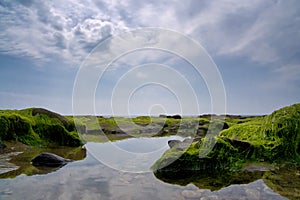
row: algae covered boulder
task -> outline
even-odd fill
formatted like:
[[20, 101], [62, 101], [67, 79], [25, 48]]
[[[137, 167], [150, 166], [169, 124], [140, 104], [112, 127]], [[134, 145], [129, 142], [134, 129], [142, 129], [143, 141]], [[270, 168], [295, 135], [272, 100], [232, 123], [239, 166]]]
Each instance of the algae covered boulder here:
[[0, 140], [5, 141], [18, 141], [28, 145], [43, 145], [54, 144], [68, 146], [80, 146], [82, 143], [79, 136], [77, 132], [73, 121], [66, 118], [58, 114], [44, 109], [38, 108], [29, 108], [31, 109], [17, 110], [6, 110], [0, 111]]
[[[181, 171], [191, 170], [210, 171], [223, 169], [231, 171], [241, 169], [244, 162], [258, 162], [281, 163], [286, 161], [300, 163], [300, 104], [295, 104], [291, 106], [285, 107], [274, 112], [271, 115], [253, 118], [249, 121], [241, 124], [234, 125], [220, 132], [217, 137], [206, 137], [197, 142], [193, 142], [189, 147], [183, 150], [176, 148], [169, 148], [164, 154], [152, 167], [154, 171], [172, 171], [176, 172]], [[206, 149], [210, 152], [202, 156]], [[209, 144], [213, 144], [213, 148], [209, 148]]]

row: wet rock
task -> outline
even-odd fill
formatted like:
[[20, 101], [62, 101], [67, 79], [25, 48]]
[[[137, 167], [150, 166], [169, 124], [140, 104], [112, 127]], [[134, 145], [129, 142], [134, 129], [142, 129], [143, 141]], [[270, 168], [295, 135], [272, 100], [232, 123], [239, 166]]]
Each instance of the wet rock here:
[[186, 139], [185, 140], [181, 142], [180, 140], [169, 140], [168, 143], [169, 147], [172, 148], [176, 148], [178, 150], [183, 150], [190, 146], [190, 144], [195, 140], [191, 139], [188, 138]]
[[169, 147], [172, 148], [182, 142], [179, 140], [169, 140], [168, 143]]
[[57, 155], [50, 153], [44, 152], [33, 158], [32, 161], [31, 161], [34, 166], [39, 166], [56, 167], [60, 167], [65, 165], [69, 162], [71, 162], [71, 160], [67, 159], [65, 159]]

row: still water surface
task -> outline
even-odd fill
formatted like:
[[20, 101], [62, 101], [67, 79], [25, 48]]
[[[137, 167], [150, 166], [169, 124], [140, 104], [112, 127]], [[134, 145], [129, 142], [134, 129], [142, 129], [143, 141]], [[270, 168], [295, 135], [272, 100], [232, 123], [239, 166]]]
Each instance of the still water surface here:
[[[168, 148], [167, 141], [171, 139], [181, 139], [183, 138], [166, 137], [162, 138], [150, 138], [130, 139], [114, 142], [112, 147], [112, 143], [87, 143], [88, 153], [84, 159], [70, 163], [60, 169], [52, 170], [38, 170], [29, 165], [21, 167], [23, 171], [12, 173], [0, 179], [0, 199], [26, 199], [30, 200], [39, 199], [104, 199], [123, 200], [136, 199], [239, 199], [288, 199], [269, 187], [271, 186], [280, 192], [279, 187], [283, 190], [291, 190], [292, 196], [283, 192], [280, 193], [290, 198], [295, 199], [299, 197], [299, 186], [297, 180], [299, 176], [297, 169], [288, 172], [273, 172], [277, 175], [283, 173], [282, 176], [287, 177], [286, 174], [290, 174], [296, 180], [290, 180], [289, 188], [282, 188], [284, 186], [277, 183], [273, 179], [280, 180], [277, 176], [272, 179], [274, 174], [270, 172], [268, 180], [264, 174], [247, 174], [247, 181], [244, 176], [242, 181], [235, 181], [237, 184], [229, 180], [231, 176], [225, 176], [225, 184], [223, 176], [223, 184], [216, 185], [220, 177], [197, 175], [191, 175], [191, 177], [186, 178], [174, 176], [170, 179], [162, 177], [157, 178], [150, 170], [146, 170], [146, 172], [135, 173], [125, 172], [137, 170], [136, 168], [127, 166], [139, 166], [139, 169], [149, 169], [153, 163]], [[148, 161], [140, 165], [130, 158], [123, 159], [119, 156], [109, 163], [105, 160], [104, 165], [101, 161], [103, 152], [110, 157], [114, 157], [114, 150], [110, 148], [115, 148], [135, 154], [138, 153], [146, 155], [155, 152], [156, 158], [150, 156]], [[28, 150], [26, 156], [18, 158], [27, 164], [30, 157]], [[124, 170], [119, 170], [122, 165]], [[228, 185], [226, 182], [228, 177]]]

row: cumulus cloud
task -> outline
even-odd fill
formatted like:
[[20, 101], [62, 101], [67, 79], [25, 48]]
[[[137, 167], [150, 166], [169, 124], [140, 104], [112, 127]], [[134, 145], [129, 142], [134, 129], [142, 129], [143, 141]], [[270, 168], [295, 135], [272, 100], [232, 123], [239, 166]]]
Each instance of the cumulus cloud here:
[[291, 60], [298, 59], [300, 52], [299, 35], [300, 23], [300, 3], [296, 0], [279, 1], [281, 0], [267, 1], [254, 0], [248, 1], [240, 1], [230, 0], [220, 1], [214, 0], [184, 1], [160, 1], [156, 0], [151, 2], [131, 0], [117, 1], [102, 0], [46, 1], [29, 0], [25, 1], [9, 1], [3, 0], [0, 4], [0, 52], [13, 55], [24, 55], [44, 62], [54, 57], [68, 63], [78, 63], [100, 42], [108, 37], [123, 31], [140, 27], [159, 27], [171, 29], [187, 34], [204, 45], [213, 56], [237, 57], [246, 58], [252, 61], [265, 65], [281, 62], [281, 65], [288, 65]]
[[3, 1], [0, 5], [0, 24], [2, 28], [0, 35], [0, 52], [7, 54], [21, 56], [27, 56], [42, 62], [47, 61], [51, 58], [60, 59], [68, 63], [77, 64], [102, 40], [110, 36], [119, 30], [126, 29], [125, 25], [120, 21], [116, 21], [105, 14], [106, 8], [99, 9], [94, 6], [92, 2], [86, 2], [74, 1], [66, 2], [54, 1], [50, 2], [42, 1], [20, 1], [20, 4], [16, 1]]

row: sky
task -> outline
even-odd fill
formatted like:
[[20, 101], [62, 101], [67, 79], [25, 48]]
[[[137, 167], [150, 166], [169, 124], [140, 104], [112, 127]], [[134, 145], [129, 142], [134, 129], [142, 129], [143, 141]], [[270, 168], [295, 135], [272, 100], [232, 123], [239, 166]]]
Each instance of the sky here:
[[[198, 43], [203, 47], [216, 66], [221, 76], [226, 96], [226, 114], [268, 114], [281, 107], [300, 102], [300, 2], [296, 0], [241, 0], [200, 0], [172, 1], [156, 0], [152, 1], [120, 0], [68, 0], [62, 1], [0, 0], [0, 109], [21, 109], [31, 107], [43, 107], [62, 114], [74, 114], [74, 88], [80, 69], [92, 51], [102, 43], [112, 38], [134, 30], [151, 27], [169, 30], [180, 33]], [[189, 107], [184, 114], [212, 113], [213, 109], [209, 88], [214, 86], [207, 85], [203, 77], [197, 75], [189, 62], [172, 53], [151, 49], [142, 49], [121, 56], [108, 67], [95, 89], [94, 101], [95, 107], [93, 112], [82, 105], [77, 114], [125, 115], [129, 114], [140, 115], [166, 113], [170, 114], [181, 113], [183, 107]], [[129, 84], [118, 84], [124, 77], [128, 80], [144, 80], [145, 84], [139, 81], [136, 88], [131, 88], [131, 97], [121, 95], [129, 89]], [[147, 76], [164, 83], [147, 84]], [[199, 109], [194, 109], [190, 101], [195, 95]], [[111, 49], [110, 43], [106, 43], [105, 49]], [[176, 84], [182, 77], [184, 84]], [[124, 104], [128, 113], [122, 108]], [[156, 37], [149, 35], [150, 40]], [[174, 49], [176, 49], [176, 41], [174, 41]]]

